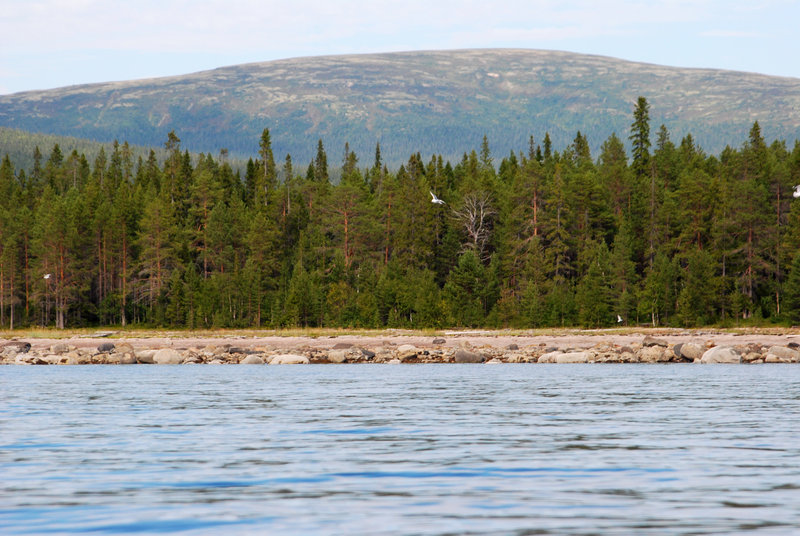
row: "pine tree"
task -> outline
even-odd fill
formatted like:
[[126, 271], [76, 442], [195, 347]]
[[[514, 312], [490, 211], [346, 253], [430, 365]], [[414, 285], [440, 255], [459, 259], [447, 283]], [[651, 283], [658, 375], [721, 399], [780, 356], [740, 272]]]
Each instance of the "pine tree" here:
[[649, 105], [645, 97], [639, 96], [634, 111], [634, 120], [631, 126], [631, 132], [629, 139], [632, 144], [632, 170], [638, 179], [648, 174], [650, 169], [650, 156], [649, 149], [651, 145], [650, 138], [649, 115]]

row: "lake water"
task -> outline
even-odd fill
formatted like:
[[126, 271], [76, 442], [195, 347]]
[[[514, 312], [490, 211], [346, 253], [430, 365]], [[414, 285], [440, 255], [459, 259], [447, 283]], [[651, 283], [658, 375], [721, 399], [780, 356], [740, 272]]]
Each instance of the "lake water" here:
[[0, 367], [0, 533], [5, 534], [370, 534], [800, 534], [800, 365], [721, 366], [694, 365], [449, 365], [171, 366]]

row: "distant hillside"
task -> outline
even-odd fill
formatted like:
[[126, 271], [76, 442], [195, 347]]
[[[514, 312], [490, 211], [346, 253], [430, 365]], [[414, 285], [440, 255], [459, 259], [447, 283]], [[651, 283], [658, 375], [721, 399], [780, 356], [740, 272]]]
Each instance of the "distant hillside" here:
[[359, 156], [362, 165], [372, 164], [376, 141], [380, 141], [384, 160], [396, 165], [414, 152], [439, 153], [451, 159], [479, 146], [482, 136], [487, 134], [494, 156], [505, 156], [509, 150], [525, 150], [531, 134], [539, 141], [549, 131], [554, 147], [565, 147], [580, 129], [596, 150], [613, 131], [626, 140], [636, 98], [641, 95], [649, 99], [652, 132], [664, 123], [675, 141], [690, 131], [700, 145], [712, 153], [744, 141], [753, 122], [758, 120], [766, 139], [800, 139], [800, 80], [721, 70], [672, 68], [575, 53], [529, 50], [462, 50], [300, 58], [235, 66], [181, 76], [78, 86], [0, 96], [0, 125], [17, 129], [107, 141], [115, 139], [145, 146], [162, 146], [169, 131], [174, 129], [187, 149], [215, 154], [225, 147], [234, 155], [256, 155], [260, 133], [266, 126], [271, 132], [276, 159], [291, 153], [297, 166], [309, 162], [321, 137], [332, 165], [338, 165], [346, 141]]
[[[89, 162], [93, 163], [102, 147], [108, 156], [113, 150], [112, 142], [107, 143], [67, 136], [26, 132], [16, 129], [0, 127], [0, 159], [7, 154], [17, 169], [24, 169], [27, 173], [33, 166], [35, 148], [38, 147], [42, 155], [42, 164], [47, 160], [54, 146], [58, 144], [64, 156], [71, 154], [75, 150], [80, 154], [84, 154]], [[131, 153], [136, 160], [140, 155], [144, 160], [149, 156], [150, 147], [131, 146]], [[153, 148], [159, 161], [163, 160], [167, 154], [162, 146]], [[123, 143], [123, 139], [118, 142]]]

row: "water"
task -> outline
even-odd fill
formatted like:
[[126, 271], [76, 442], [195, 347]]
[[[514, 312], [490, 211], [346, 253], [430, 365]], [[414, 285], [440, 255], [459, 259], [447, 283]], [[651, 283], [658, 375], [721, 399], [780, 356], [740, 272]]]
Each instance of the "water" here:
[[800, 366], [598, 365], [315, 365], [309, 366], [172, 366], [0, 367], [0, 534], [144, 533], [227, 534], [788, 534], [800, 532]]

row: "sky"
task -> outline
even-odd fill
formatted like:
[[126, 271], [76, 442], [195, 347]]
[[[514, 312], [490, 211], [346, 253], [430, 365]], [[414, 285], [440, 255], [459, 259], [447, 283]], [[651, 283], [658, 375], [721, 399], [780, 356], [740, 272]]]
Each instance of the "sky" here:
[[468, 48], [520, 48], [561, 50], [678, 67], [718, 68], [800, 78], [800, 41], [794, 34], [800, 26], [800, 0], [560, 0], [507, 0], [495, 3], [484, 0], [102, 0], [4, 0], [0, 9], [0, 94], [89, 83], [179, 75], [230, 65], [306, 56]]

